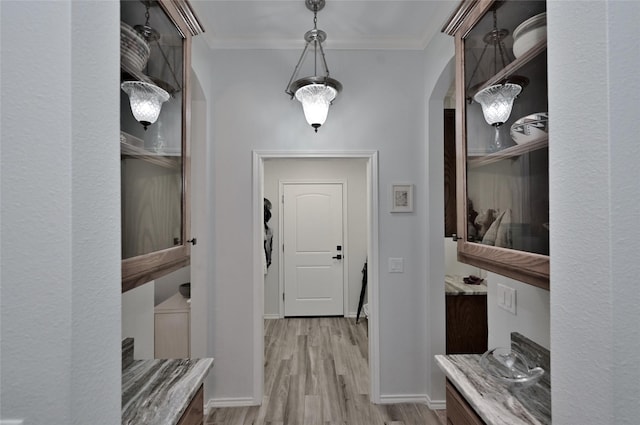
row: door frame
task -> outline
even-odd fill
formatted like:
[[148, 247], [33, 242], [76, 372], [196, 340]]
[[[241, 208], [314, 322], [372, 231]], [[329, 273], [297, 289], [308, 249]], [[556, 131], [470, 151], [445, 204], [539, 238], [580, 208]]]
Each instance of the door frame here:
[[[348, 192], [347, 181], [343, 179], [283, 179], [278, 181], [279, 187], [278, 191], [279, 217], [279, 227], [278, 231], [279, 239], [279, 243], [278, 248], [280, 253], [284, 252], [283, 244], [284, 242], [284, 216], [283, 212], [284, 208], [283, 202], [284, 186], [289, 185], [303, 184], [307, 185], [320, 184], [340, 184], [342, 187], [342, 231], [343, 257], [342, 261], [343, 295], [343, 316], [347, 318], [348, 312], [348, 293], [349, 284], [348, 279], [349, 261], [350, 255], [346, 256], [349, 245], [348, 242], [348, 222], [347, 217], [348, 203], [347, 190]], [[284, 255], [279, 255], [279, 294], [283, 294], [285, 289], [284, 284]], [[285, 313], [284, 308], [284, 300], [279, 296], [279, 314], [280, 318], [284, 318]]]
[[253, 268], [253, 312], [254, 328], [253, 332], [254, 396], [254, 404], [258, 405], [262, 403], [264, 391], [264, 304], [263, 233], [264, 218], [263, 213], [264, 183], [264, 163], [265, 159], [284, 158], [337, 158], [352, 159], [359, 158], [367, 160], [366, 172], [367, 188], [367, 236], [368, 280], [367, 291], [369, 306], [368, 332], [370, 385], [370, 402], [380, 403], [380, 359], [378, 302], [379, 298], [379, 237], [378, 233], [379, 195], [378, 166], [378, 151], [372, 150], [343, 152], [339, 151], [272, 151], [252, 150], [252, 166]]

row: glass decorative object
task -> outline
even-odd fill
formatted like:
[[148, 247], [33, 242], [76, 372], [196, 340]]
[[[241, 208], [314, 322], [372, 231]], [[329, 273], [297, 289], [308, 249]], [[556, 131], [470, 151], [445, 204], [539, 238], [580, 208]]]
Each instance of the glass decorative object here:
[[304, 113], [307, 121], [316, 131], [326, 120], [330, 104], [337, 95], [337, 90], [327, 85], [319, 84], [310, 84], [297, 90], [295, 94], [296, 99], [302, 103]]
[[160, 113], [162, 104], [168, 100], [170, 96], [166, 91], [159, 87], [149, 83], [138, 81], [126, 81], [121, 84], [122, 90], [129, 95], [131, 110], [136, 120], [140, 122], [146, 130], [149, 125], [156, 122]]
[[512, 83], [507, 83], [490, 86], [480, 91], [474, 96], [474, 100], [481, 104], [484, 117], [489, 125], [499, 126], [507, 121], [511, 113], [513, 103], [516, 97], [522, 90], [522, 86]]

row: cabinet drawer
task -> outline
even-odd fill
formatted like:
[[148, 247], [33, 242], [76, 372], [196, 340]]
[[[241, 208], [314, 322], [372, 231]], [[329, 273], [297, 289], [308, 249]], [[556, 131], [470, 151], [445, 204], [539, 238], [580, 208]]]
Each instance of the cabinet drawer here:
[[449, 425], [485, 425], [481, 418], [480, 418], [448, 379], [447, 378], [446, 387], [446, 401], [447, 423]]
[[203, 425], [203, 415], [204, 411], [203, 406], [203, 387], [201, 386], [178, 423], [178, 425]]

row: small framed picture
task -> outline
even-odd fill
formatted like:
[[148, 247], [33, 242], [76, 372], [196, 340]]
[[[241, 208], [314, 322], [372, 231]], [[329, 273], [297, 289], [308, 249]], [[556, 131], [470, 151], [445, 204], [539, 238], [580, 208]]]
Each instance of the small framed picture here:
[[397, 184], [392, 184], [391, 197], [391, 212], [413, 212], [413, 185], [409, 183], [399, 183]]

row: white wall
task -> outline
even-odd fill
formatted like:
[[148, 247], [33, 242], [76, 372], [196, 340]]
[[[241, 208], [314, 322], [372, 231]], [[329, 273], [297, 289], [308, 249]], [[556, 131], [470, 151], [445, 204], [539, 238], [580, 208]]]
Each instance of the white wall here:
[[121, 338], [134, 338], [134, 359], [154, 359], [154, 305], [154, 287], [153, 282], [130, 290], [122, 294], [122, 302], [121, 309], [122, 313]]
[[[551, 323], [552, 407], [554, 424], [596, 423], [601, 424], [636, 424], [640, 415], [638, 393], [640, 389], [640, 368], [637, 361], [640, 348], [639, 306], [640, 293], [637, 289], [637, 277], [640, 273], [640, 228], [638, 224], [640, 150], [637, 139], [640, 129], [637, 117], [637, 106], [640, 102], [640, 52], [632, 42], [640, 37], [640, 2], [590, 1], [573, 2], [553, 1], [548, 4], [548, 45], [550, 119], [555, 122], [550, 133], [551, 277]], [[575, 34], [589, 34], [584, 39]]]
[[[510, 332], [518, 332], [548, 349], [550, 348], [550, 307], [549, 303], [550, 295], [548, 291], [493, 273], [487, 273], [486, 281], [488, 286], [487, 301], [488, 329], [488, 344], [489, 348], [510, 346]], [[516, 290], [516, 313], [514, 314], [498, 306], [497, 293], [497, 286], [500, 284]]]
[[457, 242], [450, 237], [444, 237], [444, 244], [445, 268], [445, 273], [449, 275], [467, 276], [472, 275], [483, 277], [485, 278], [486, 272], [478, 267], [463, 263], [457, 261]]
[[[148, 285], [154, 286], [153, 298], [154, 305], [158, 305], [180, 291], [179, 286], [184, 283], [189, 283], [191, 279], [191, 266], [186, 266], [159, 278]], [[192, 228], [192, 234], [190, 238], [195, 236], [196, 234]], [[195, 251], [194, 246], [191, 250]]]
[[334, 158], [298, 159], [268, 159], [264, 161], [264, 196], [272, 202], [272, 217], [268, 223], [274, 232], [272, 262], [265, 277], [265, 316], [278, 317], [280, 300], [278, 263], [280, 258], [279, 223], [279, 181], [284, 180], [340, 179], [347, 182], [347, 226], [348, 232], [345, 236], [348, 244], [345, 248], [345, 259], [344, 263], [347, 267], [348, 308], [344, 315], [355, 317], [356, 315], [362, 281], [362, 269], [367, 256], [366, 163], [366, 159], [346, 159]]
[[[217, 263], [214, 248], [215, 233], [212, 224], [215, 206], [212, 200], [213, 180], [213, 148], [209, 141], [212, 125], [210, 117], [210, 98], [212, 76], [206, 64], [209, 52], [202, 37], [195, 37], [192, 41], [192, 65], [191, 80], [192, 86], [191, 131], [191, 164], [192, 168], [191, 185], [191, 236], [197, 238], [197, 245], [191, 247], [190, 277], [191, 281], [191, 352], [193, 357], [214, 357], [213, 338], [214, 329], [213, 324], [217, 307], [215, 301], [218, 295], [213, 274]], [[204, 380], [204, 399], [209, 401], [212, 397], [214, 376], [210, 372]]]
[[120, 227], [119, 107], [118, 93], [119, 75], [119, 11], [117, 2], [82, 2], [62, 0], [54, 2], [40, 2], [0, 1], [2, 67], [1, 90], [1, 131], [0, 220], [1, 224], [0, 327], [0, 411], [1, 419], [24, 419], [27, 424], [115, 424], [121, 422]]
[[427, 106], [426, 123], [428, 137], [424, 149], [424, 154], [428, 164], [422, 177], [426, 183], [422, 189], [427, 202], [427, 216], [420, 234], [426, 235], [426, 255], [424, 262], [426, 289], [422, 303], [427, 315], [428, 326], [427, 330], [426, 347], [427, 356], [424, 360], [424, 367], [427, 371], [426, 386], [428, 404], [433, 408], [444, 408], [445, 392], [445, 376], [433, 359], [435, 354], [445, 354], [445, 296], [444, 292], [445, 252], [443, 248], [444, 224], [444, 100], [454, 80], [454, 38], [440, 33], [431, 40], [424, 53], [425, 69], [425, 102]]
[[[208, 142], [213, 148], [210, 158], [213, 170], [211, 191], [215, 214], [211, 219], [215, 236], [212, 242], [215, 264], [210, 324], [216, 367], [212, 370], [213, 398], [234, 402], [253, 401], [253, 304], [252, 270], [246, 266], [252, 250], [251, 150], [380, 150], [380, 239], [385, 242], [380, 247], [381, 268], [380, 277], [381, 359], [383, 394], [426, 394], [425, 352], [427, 315], [423, 305], [426, 294], [423, 261], [427, 257], [423, 238], [414, 238], [427, 214], [422, 175], [426, 167], [424, 151], [424, 65], [422, 52], [346, 51], [326, 51], [332, 74], [344, 84], [344, 91], [331, 109], [326, 123], [317, 134], [306, 124], [299, 103], [290, 100], [283, 92], [298, 55], [298, 51], [225, 51], [210, 51], [194, 65], [210, 103], [210, 137]], [[412, 214], [391, 215], [388, 210], [389, 188], [392, 181], [408, 181], [417, 183], [416, 209]], [[405, 257], [405, 273], [391, 275], [386, 272], [387, 257]], [[204, 82], [205, 72], [209, 81]]]

